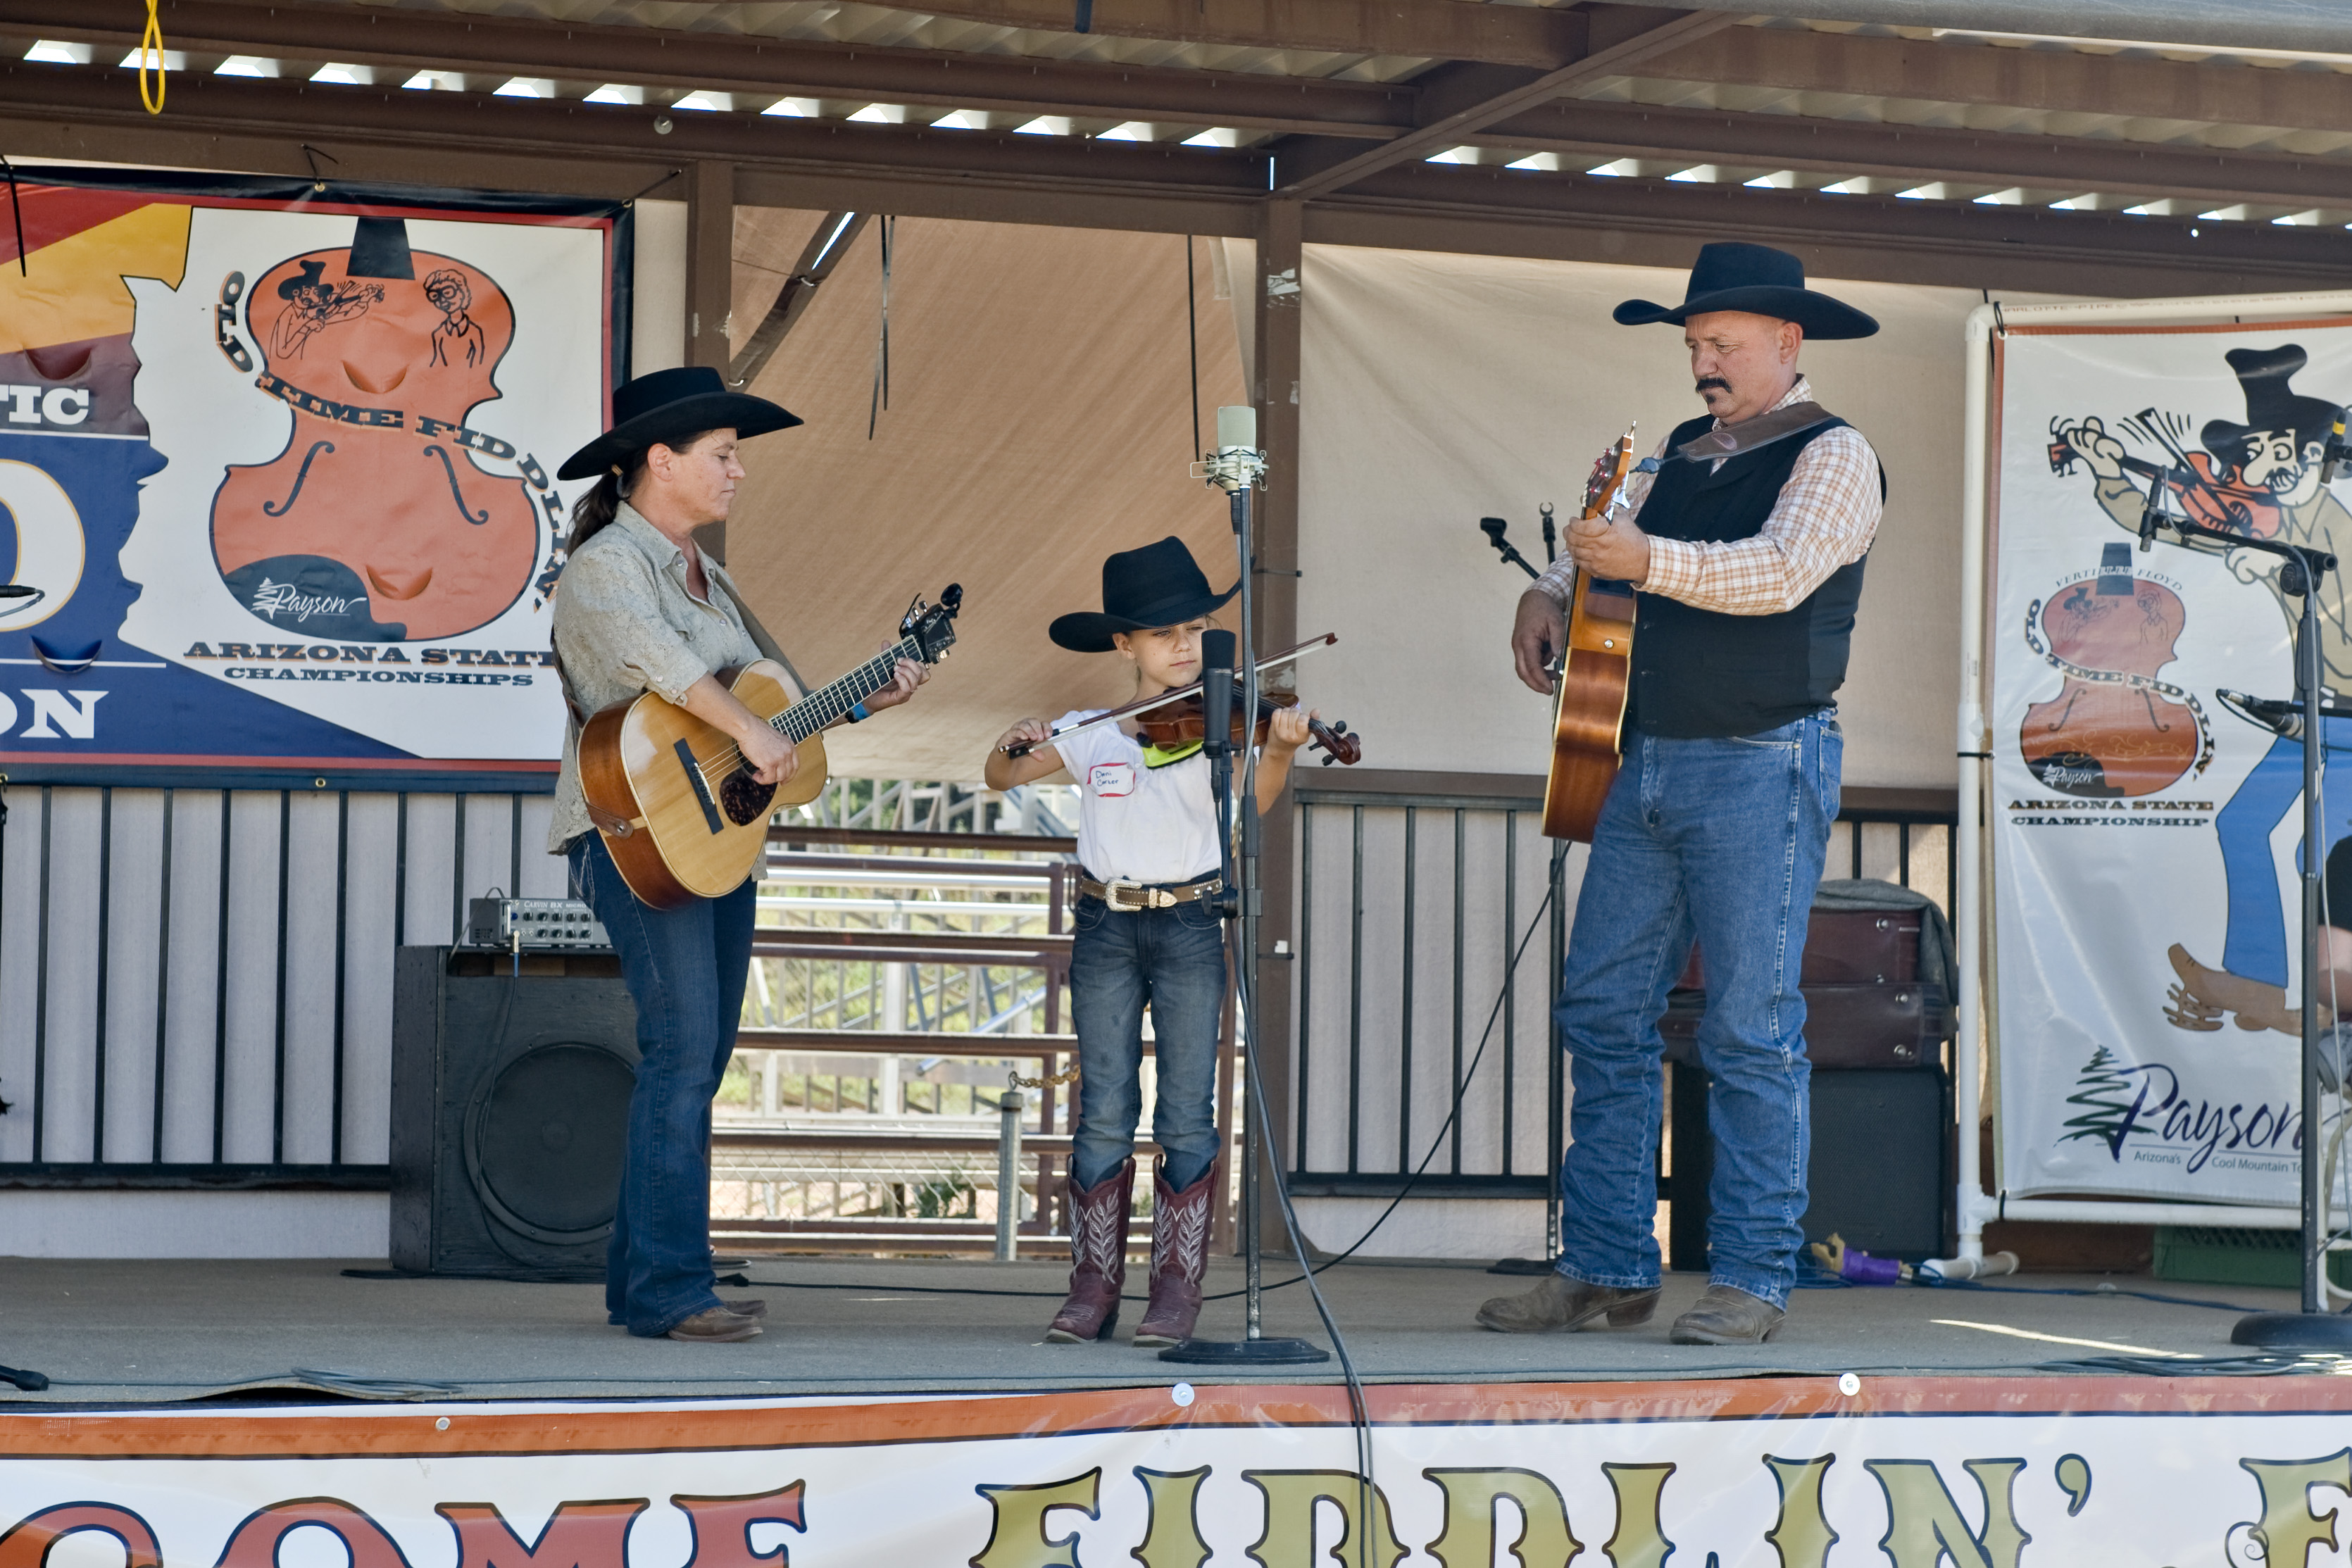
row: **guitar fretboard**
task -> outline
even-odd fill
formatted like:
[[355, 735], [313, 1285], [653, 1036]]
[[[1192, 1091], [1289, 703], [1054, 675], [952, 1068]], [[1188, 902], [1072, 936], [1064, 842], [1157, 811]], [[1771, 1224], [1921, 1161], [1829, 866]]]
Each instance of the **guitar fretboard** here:
[[866, 697], [890, 685], [900, 659], [922, 662], [921, 648], [910, 636], [824, 686], [808, 695], [770, 720], [771, 727], [796, 744], [842, 718]]

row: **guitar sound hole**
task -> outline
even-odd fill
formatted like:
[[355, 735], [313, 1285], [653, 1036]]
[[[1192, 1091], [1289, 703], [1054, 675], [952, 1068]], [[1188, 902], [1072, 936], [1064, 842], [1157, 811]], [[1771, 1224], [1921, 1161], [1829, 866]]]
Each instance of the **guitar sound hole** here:
[[775, 786], [760, 784], [746, 768], [739, 768], [721, 780], [719, 788], [719, 802], [727, 818], [737, 826], [747, 826], [765, 817], [774, 795]]

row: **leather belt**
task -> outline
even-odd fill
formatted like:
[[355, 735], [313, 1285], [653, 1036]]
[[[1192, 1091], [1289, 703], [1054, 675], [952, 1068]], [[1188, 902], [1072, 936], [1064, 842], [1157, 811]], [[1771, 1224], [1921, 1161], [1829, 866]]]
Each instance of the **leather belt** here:
[[1156, 886], [1123, 880], [1104, 883], [1083, 874], [1079, 879], [1080, 896], [1100, 899], [1113, 911], [1131, 912], [1172, 907], [1181, 904], [1204, 901], [1223, 890], [1222, 873], [1214, 873], [1195, 882], [1173, 887]]

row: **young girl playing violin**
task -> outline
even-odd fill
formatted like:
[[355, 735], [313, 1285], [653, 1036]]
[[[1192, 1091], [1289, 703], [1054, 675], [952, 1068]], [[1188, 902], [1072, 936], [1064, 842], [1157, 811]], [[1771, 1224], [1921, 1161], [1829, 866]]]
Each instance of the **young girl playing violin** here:
[[[1171, 1345], [1189, 1338], [1200, 1310], [1219, 1132], [1214, 1124], [1215, 1062], [1227, 974], [1222, 920], [1209, 901], [1223, 890], [1221, 845], [1207, 758], [1197, 742], [1166, 749], [1144, 745], [1129, 727], [1110, 723], [1055, 741], [1052, 735], [1108, 710], [1066, 713], [1055, 726], [1029, 717], [1009, 728], [987, 759], [986, 784], [1001, 790], [1066, 769], [1081, 789], [1078, 853], [1082, 873], [1069, 977], [1080, 1068], [1079, 1114], [1070, 1176], [1072, 1270], [1069, 1294], [1046, 1333], [1049, 1342], [1073, 1343], [1107, 1337], [1118, 1320], [1135, 1159], [1144, 1009], [1151, 1009], [1158, 1073], [1152, 1130], [1161, 1152], [1155, 1186], [1150, 1302], [1133, 1340], [1139, 1346]], [[1135, 667], [1139, 699], [1199, 681], [1202, 637], [1210, 617], [1238, 588], [1214, 594], [1183, 543], [1173, 538], [1108, 558], [1103, 569], [1103, 612], [1064, 614], [1048, 630], [1054, 643], [1077, 652], [1116, 652]], [[1262, 812], [1278, 799], [1311, 716], [1286, 707], [1273, 713], [1256, 769], [1256, 800]]]

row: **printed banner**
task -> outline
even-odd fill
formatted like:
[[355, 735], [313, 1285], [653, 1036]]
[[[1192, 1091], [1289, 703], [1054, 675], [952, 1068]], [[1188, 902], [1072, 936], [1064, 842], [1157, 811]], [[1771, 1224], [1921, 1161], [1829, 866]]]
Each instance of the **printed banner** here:
[[1864, 1381], [1853, 1395], [1827, 1378], [1671, 1384], [1375, 1388], [1370, 1497], [1356, 1483], [1357, 1443], [1339, 1389], [1173, 1386], [1007, 1397], [757, 1403], [415, 1406], [350, 1411], [17, 1414], [0, 1417], [0, 1561], [48, 1567], [453, 1568], [1074, 1568], [1139, 1562], [1146, 1568], [1471, 1568], [1717, 1563], [1722, 1568], [1893, 1568], [2303, 1564], [2315, 1543], [2333, 1561], [2352, 1476], [2342, 1380], [2314, 1376], [2266, 1380], [2080, 1378]]
[[562, 704], [550, 653], [550, 604], [571, 497], [551, 476], [562, 458], [601, 427], [610, 383], [617, 218], [572, 203], [396, 202], [278, 180], [173, 187], [149, 177], [137, 186], [23, 179], [24, 256], [0, 233], [0, 579], [39, 591], [0, 600], [0, 763], [24, 778], [125, 780], [207, 770], [331, 772], [393, 779], [437, 772], [551, 772], [561, 746]]
[[[2002, 1184], [2011, 1193], [2098, 1193], [2293, 1206], [2302, 1131], [2298, 1089], [2302, 750], [2293, 710], [2292, 628], [2299, 610], [2275, 556], [2230, 544], [2137, 543], [2150, 506], [2245, 538], [2312, 544], [2352, 560], [2352, 515], [2321, 482], [2321, 448], [2338, 403], [2352, 397], [2352, 329], [2338, 322], [2242, 327], [2012, 329], [1998, 342], [2000, 454], [1990, 664]], [[2352, 924], [2352, 791], [2336, 790], [2322, 852], [2333, 905]], [[2327, 684], [2352, 688], [2352, 633], [2343, 578], [2328, 577], [2320, 598]], [[2324, 718], [2330, 758], [2352, 758], [2352, 719]]]

